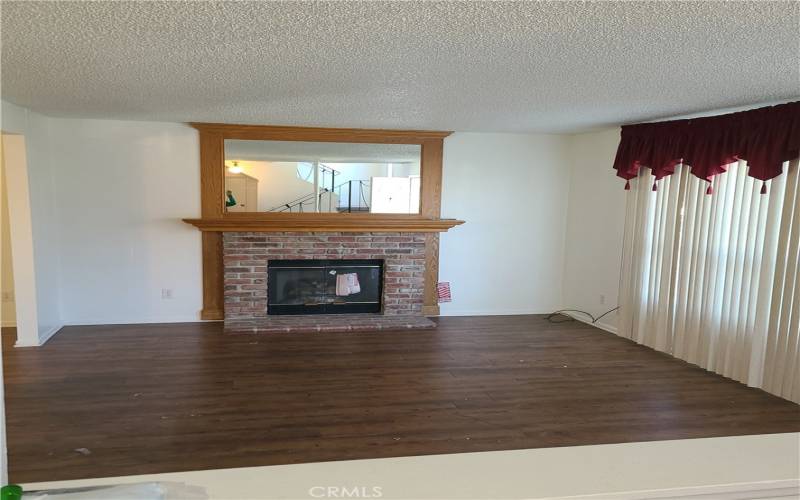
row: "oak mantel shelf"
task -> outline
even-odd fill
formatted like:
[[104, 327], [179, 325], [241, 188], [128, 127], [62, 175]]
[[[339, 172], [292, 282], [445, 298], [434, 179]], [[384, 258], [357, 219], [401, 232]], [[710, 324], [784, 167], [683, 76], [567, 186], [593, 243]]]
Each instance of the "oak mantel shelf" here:
[[464, 221], [453, 219], [439, 219], [423, 217], [367, 214], [278, 214], [271, 216], [263, 214], [259, 217], [251, 216], [216, 218], [182, 219], [187, 223], [193, 225], [202, 231], [211, 232], [273, 232], [296, 231], [323, 232], [445, 232], [451, 228], [464, 223]]

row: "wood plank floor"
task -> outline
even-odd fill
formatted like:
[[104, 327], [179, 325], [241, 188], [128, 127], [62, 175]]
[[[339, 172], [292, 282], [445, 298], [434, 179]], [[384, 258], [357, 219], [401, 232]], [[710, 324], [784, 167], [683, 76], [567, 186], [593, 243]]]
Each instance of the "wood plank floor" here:
[[442, 318], [436, 330], [399, 332], [225, 335], [219, 323], [158, 325], [67, 327], [42, 348], [13, 348], [5, 337], [4, 358], [8, 443], [11, 481], [24, 482], [304, 462], [800, 431], [800, 406], [721, 377], [581, 323], [550, 324], [538, 315], [496, 317]]

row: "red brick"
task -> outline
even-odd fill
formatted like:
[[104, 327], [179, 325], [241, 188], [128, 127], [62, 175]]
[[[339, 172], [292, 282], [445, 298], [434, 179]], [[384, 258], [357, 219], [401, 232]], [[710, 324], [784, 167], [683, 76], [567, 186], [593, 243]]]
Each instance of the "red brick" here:
[[[425, 236], [418, 233], [328, 233], [285, 232], [281, 233], [224, 233], [226, 314], [232, 318], [253, 318], [266, 316], [266, 274], [268, 259], [300, 259], [327, 258], [383, 259], [385, 264], [384, 291], [384, 316], [377, 315], [381, 327], [396, 327], [380, 318], [414, 315], [420, 316], [423, 300], [424, 248]], [[281, 317], [284, 324], [297, 324], [298, 317], [271, 316], [266, 318], [272, 325]], [[320, 330], [341, 328], [342, 323], [339, 319], [333, 326], [320, 322]], [[401, 324], [401, 319], [393, 320], [393, 325]]]

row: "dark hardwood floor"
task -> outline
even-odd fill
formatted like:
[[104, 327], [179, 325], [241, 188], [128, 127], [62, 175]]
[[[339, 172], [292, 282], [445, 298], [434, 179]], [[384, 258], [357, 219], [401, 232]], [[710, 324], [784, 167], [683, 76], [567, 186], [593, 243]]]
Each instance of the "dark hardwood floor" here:
[[716, 375], [581, 323], [550, 324], [537, 315], [496, 317], [442, 318], [437, 330], [399, 332], [225, 335], [220, 323], [125, 326], [67, 327], [42, 348], [12, 348], [11, 335], [4, 339], [7, 427], [11, 481], [23, 482], [321, 461], [800, 431], [800, 406]]

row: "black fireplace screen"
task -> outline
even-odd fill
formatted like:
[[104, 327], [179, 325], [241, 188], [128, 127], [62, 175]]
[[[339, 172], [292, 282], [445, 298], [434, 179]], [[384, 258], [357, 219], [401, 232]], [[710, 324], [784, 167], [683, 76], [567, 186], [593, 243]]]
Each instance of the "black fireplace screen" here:
[[330, 314], [353, 313], [375, 313], [381, 311], [382, 291], [383, 260], [351, 259], [339, 259], [337, 260], [269, 260], [268, 265], [268, 314]]

